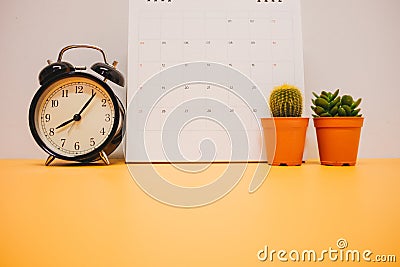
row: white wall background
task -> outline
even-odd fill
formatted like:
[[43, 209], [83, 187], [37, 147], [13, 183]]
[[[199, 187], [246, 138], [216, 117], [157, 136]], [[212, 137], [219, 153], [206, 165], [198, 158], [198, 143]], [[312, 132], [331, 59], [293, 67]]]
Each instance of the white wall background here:
[[[41, 69], [47, 65], [46, 60], [50, 59], [56, 61], [61, 48], [70, 44], [91, 44], [96, 45], [104, 49], [110, 63], [115, 59], [119, 61], [118, 69], [126, 75], [127, 51], [128, 13], [128, 0], [116, 1], [94, 0], [39, 0], [35, 1], [25, 0], [0, 0], [0, 58], [3, 63], [0, 69], [0, 104], [0, 112], [3, 116], [0, 133], [0, 158], [43, 158], [47, 156], [35, 142], [31, 135], [28, 124], [28, 111], [31, 99], [39, 87], [38, 76]], [[93, 50], [82, 51], [72, 50], [65, 53], [65, 60], [77, 65], [85, 65], [89, 67], [95, 62], [102, 61], [101, 54]], [[125, 89], [108, 83], [120, 97], [125, 102]], [[121, 148], [116, 156], [122, 156]]]
[[[365, 123], [363, 127], [359, 153], [359, 157], [400, 157], [400, 110], [399, 106], [400, 92], [400, 15], [400, 0], [302, 0], [303, 37], [304, 45], [305, 80], [308, 104], [310, 104], [311, 92], [329, 89], [341, 88], [343, 93], [349, 93], [356, 97], [363, 97], [362, 109], [365, 119]], [[316, 145], [310, 145], [311, 155], [315, 157]]]
[[[400, 87], [398, 79], [400, 75], [400, 0], [302, 0], [302, 9], [306, 94], [306, 111], [310, 105], [311, 91], [330, 90], [341, 88], [343, 93], [348, 93], [364, 99], [362, 106], [365, 119], [360, 148], [360, 157], [400, 157], [400, 111], [399, 103], [400, 95]], [[67, 1], [53, 0], [42, 0], [32, 1], [26, 0], [6, 1], [2, 0], [0, 4], [0, 58], [2, 62], [0, 69], [0, 158], [42, 158], [46, 156], [36, 144], [31, 136], [27, 122], [28, 110], [32, 98], [39, 85], [37, 78], [38, 73], [46, 64], [46, 59], [55, 60], [60, 49], [65, 45], [77, 43], [94, 44], [104, 49], [111, 63], [116, 58], [120, 63], [118, 67], [123, 73], [127, 73], [128, 0], [112, 1], [96, 0], [71, 0]], [[94, 52], [76, 53], [72, 51], [65, 53], [65, 59], [79, 65], [89, 65], [101, 60], [100, 54]], [[308, 146], [308, 155], [314, 158], [318, 157], [313, 126], [309, 127]], [[114, 85], [115, 92], [125, 101], [125, 90]], [[121, 148], [113, 155], [117, 157], [124, 155]]]

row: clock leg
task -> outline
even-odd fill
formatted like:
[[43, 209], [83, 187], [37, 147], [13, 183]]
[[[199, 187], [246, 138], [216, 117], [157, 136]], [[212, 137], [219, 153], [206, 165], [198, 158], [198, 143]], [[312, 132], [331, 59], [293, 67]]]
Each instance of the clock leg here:
[[46, 159], [45, 165], [47, 166], [52, 162], [54, 162], [52, 161], [56, 158], [55, 157], [51, 155], [47, 157], [49, 158]]
[[105, 152], [102, 150], [99, 154], [100, 157], [106, 165], [109, 165], [110, 163], [108, 158]]

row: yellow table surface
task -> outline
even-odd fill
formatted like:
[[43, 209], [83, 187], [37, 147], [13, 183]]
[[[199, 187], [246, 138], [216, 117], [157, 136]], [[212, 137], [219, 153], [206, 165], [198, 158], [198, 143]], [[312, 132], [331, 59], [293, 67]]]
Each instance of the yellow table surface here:
[[[121, 161], [113, 161], [109, 167], [99, 164], [84, 166], [73, 164], [66, 165], [57, 160], [53, 166], [43, 167], [44, 160], [0, 160], [0, 266], [57, 266], [108, 266], [124, 267], [143, 266], [353, 266], [363, 266], [367, 263], [331, 261], [325, 256], [324, 262], [280, 262], [277, 258], [263, 262], [257, 259], [257, 252], [267, 246], [271, 250], [311, 250], [338, 249], [336, 243], [339, 238], [346, 238], [348, 245], [347, 249], [363, 251], [368, 249], [373, 252], [371, 259], [376, 255], [396, 255], [397, 262], [377, 265], [400, 266], [400, 159], [360, 159], [356, 167], [332, 167], [322, 166], [316, 161], [310, 161], [300, 167], [273, 167], [261, 188], [251, 195], [247, 190], [251, 179], [251, 171], [257, 164], [251, 164], [239, 184], [226, 196], [213, 204], [198, 208], [177, 208], [160, 203], [144, 193], [131, 177], [126, 165]], [[158, 165], [159, 169], [170, 170], [170, 165]], [[216, 169], [224, 167], [220, 163]]]

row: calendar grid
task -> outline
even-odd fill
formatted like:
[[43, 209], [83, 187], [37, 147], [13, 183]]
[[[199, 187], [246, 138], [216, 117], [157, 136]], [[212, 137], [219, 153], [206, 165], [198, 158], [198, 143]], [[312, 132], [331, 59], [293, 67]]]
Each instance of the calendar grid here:
[[[171, 115], [181, 105], [185, 106], [188, 101], [204, 98], [204, 101], [196, 101], [198, 107], [190, 106], [179, 111], [183, 117], [198, 109], [200, 114], [205, 117], [214, 115], [218, 112], [226, 115], [235, 114], [244, 118], [245, 131], [257, 139], [254, 145], [260, 147], [260, 130], [255, 127], [260, 125], [253, 119], [262, 117], [260, 112], [268, 109], [266, 99], [273, 87], [282, 83], [290, 83], [304, 89], [300, 17], [299, 0], [292, 0], [279, 5], [262, 6], [251, 4], [245, 0], [239, 0], [230, 7], [211, 7], [216, 5], [213, 1], [207, 0], [201, 5], [190, 0], [184, 2], [174, 2], [169, 5], [147, 5], [139, 0], [130, 0], [136, 3], [136, 9], [131, 9], [132, 22], [130, 28], [133, 42], [129, 44], [129, 49], [137, 52], [129, 62], [130, 70], [130, 85], [128, 93], [129, 100], [150, 81], [154, 82], [151, 88], [146, 86], [149, 95], [158, 95], [163, 98], [149, 116], [141, 119], [148, 121], [146, 131], [155, 135], [172, 130], [162, 129], [165, 118]], [[243, 100], [235, 96], [234, 82], [223, 89], [204, 80], [195, 85], [190, 81], [181, 85], [181, 92], [174, 95], [169, 85], [173, 77], [164, 76], [170, 68], [192, 62], [210, 62], [225, 65], [241, 72], [241, 76], [250, 78], [254, 85], [246, 89], [251, 93], [261, 92], [263, 99], [250, 108], [242, 104]], [[193, 120], [190, 126], [184, 127], [184, 132], [196, 133], [200, 136], [213, 136], [213, 132], [222, 132], [224, 128], [218, 128], [212, 120]], [[212, 109], [208, 106], [212, 101], [206, 99], [216, 99], [227, 104], [227, 108], [218, 110]], [[128, 118], [130, 113], [140, 113], [144, 107], [139, 100], [135, 106], [128, 106]], [[162, 159], [161, 151], [152, 151], [155, 158]], [[134, 122], [128, 122], [128, 131], [135, 131]], [[143, 155], [132, 154], [132, 159], [141, 159]], [[127, 134], [128, 141], [137, 138]], [[153, 79], [155, 74], [160, 79]], [[183, 129], [173, 129], [178, 132]], [[226, 4], [230, 1], [221, 1]], [[246, 113], [247, 108], [251, 113]]]
[[[186, 49], [183, 47], [194, 43], [202, 45], [202, 52], [204, 56], [199, 56], [198, 59], [211, 59], [212, 55], [208, 48], [216, 43], [224, 42], [224, 50], [218, 53], [222, 54], [226, 59], [225, 63], [234, 67], [233, 60], [237, 65], [242, 66], [247, 63], [246, 68], [252, 67], [249, 76], [255, 80], [253, 68], [259, 63], [266, 62], [267, 59], [257, 56], [257, 51], [252, 51], [257, 49], [258, 44], [264, 45], [268, 42], [272, 49], [279, 43], [292, 43], [292, 38], [275, 38], [262, 35], [256, 36], [251, 36], [244, 38], [239, 38], [233, 39], [228, 36], [224, 39], [216, 39], [210, 42], [210, 38], [184, 38], [186, 37], [176, 38], [172, 37], [167, 39], [153, 38], [142, 38], [139, 31], [138, 35], [139, 45], [137, 52], [139, 56], [139, 64], [141, 67], [145, 64], [153, 64], [158, 63], [161, 65], [154, 71], [159, 71], [179, 62], [189, 62], [182, 53]], [[231, 52], [230, 46], [232, 46], [236, 43], [245, 43], [249, 45], [249, 58], [241, 58], [228, 61], [228, 56]], [[158, 45], [158, 57], [146, 57], [140, 47], [149, 42]], [[178, 43], [175, 49], [181, 53], [175, 57], [175, 61], [162, 57], [167, 57], [163, 51], [163, 46], [167, 46], [171, 43]], [[290, 62], [290, 60], [270, 58], [271, 62], [269, 64], [273, 67]], [[252, 17], [248, 19], [248, 26], [257, 22], [260, 17]], [[222, 19], [226, 21], [234, 21], [228, 16], [220, 16], [213, 18]], [[159, 26], [161, 29], [162, 21], [162, 16], [158, 16]], [[276, 20], [271, 17], [263, 20], [272, 22]], [[184, 32], [185, 22], [181, 24], [181, 31]], [[203, 19], [207, 17], [206, 12], [203, 12], [201, 16]], [[206, 30], [206, 25], [204, 22], [202, 25], [204, 33]], [[273, 81], [273, 84], [278, 84], [281, 80]], [[295, 74], [294, 65], [291, 72]], [[138, 80], [138, 84], [142, 83], [144, 80]], [[297, 79], [294, 76], [289, 82]], [[293, 53], [294, 48], [288, 52]]]

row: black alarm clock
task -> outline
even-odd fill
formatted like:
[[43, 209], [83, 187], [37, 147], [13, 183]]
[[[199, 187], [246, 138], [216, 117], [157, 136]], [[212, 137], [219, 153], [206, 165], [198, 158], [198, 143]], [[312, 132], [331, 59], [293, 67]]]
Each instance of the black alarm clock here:
[[[45, 166], [49, 165], [55, 158], [71, 161], [88, 162], [103, 160], [105, 164], [109, 164], [108, 155], [112, 153], [121, 142], [124, 134], [124, 122], [125, 112], [122, 103], [106, 82], [110, 81], [122, 87], [125, 83], [123, 75], [116, 69], [117, 61], [111, 65], [107, 62], [105, 54], [102, 49], [89, 45], [72, 45], [63, 48], [59, 54], [57, 62], [51, 63], [42, 70], [39, 75], [39, 82], [41, 86], [33, 97], [29, 111], [29, 124], [32, 135], [37, 143], [49, 156], [46, 161]], [[104, 62], [96, 63], [90, 67], [94, 74], [87, 72], [84, 66], [74, 66], [70, 63], [62, 60], [63, 54], [69, 49], [86, 48], [98, 50], [102, 55]]]

